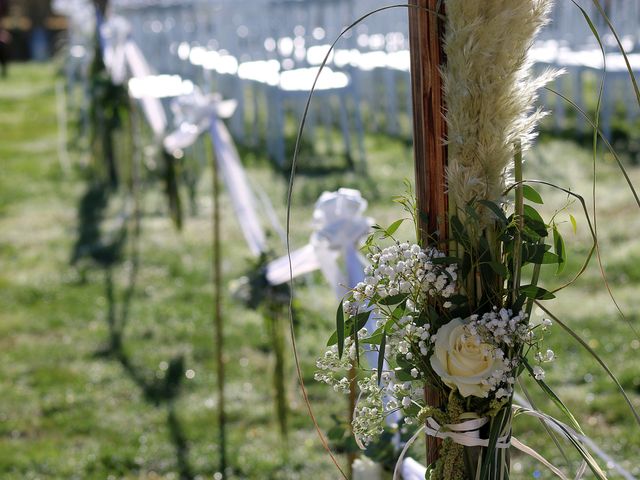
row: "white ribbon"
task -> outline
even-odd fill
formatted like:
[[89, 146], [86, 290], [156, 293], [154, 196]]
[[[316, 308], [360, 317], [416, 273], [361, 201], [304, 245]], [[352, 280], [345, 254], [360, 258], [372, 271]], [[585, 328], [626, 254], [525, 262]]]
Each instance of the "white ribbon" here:
[[[467, 446], [473, 446], [488, 447], [488, 440], [480, 440], [478, 431], [489, 419], [483, 418], [442, 427], [430, 416], [425, 423], [411, 438], [404, 447], [394, 469], [394, 479], [398, 478], [400, 470], [405, 480], [414, 478], [405, 475], [405, 466], [410, 459], [404, 460], [405, 454], [422, 432], [438, 438], [451, 438], [454, 442]], [[522, 413], [539, 419], [552, 429], [561, 434], [587, 446], [597, 454], [610, 468], [614, 468], [627, 480], [635, 480], [634, 476], [626, 470], [605, 453], [589, 438], [577, 432], [569, 426], [546, 414], [527, 408], [514, 406]], [[541, 463], [562, 480], [569, 480], [568, 476], [537, 452], [514, 437], [503, 436], [498, 438], [496, 448], [507, 448], [511, 446], [535, 459]], [[576, 473], [574, 480], [581, 480], [588, 466], [584, 460]], [[422, 465], [416, 464], [421, 468], [426, 471]], [[521, 397], [517, 400], [521, 400], [526, 403]]]
[[209, 127], [216, 158], [217, 165], [227, 189], [235, 213], [246, 241], [253, 255], [257, 256], [266, 250], [267, 243], [265, 234], [256, 212], [254, 196], [247, 179], [246, 174], [240, 162], [238, 154], [230, 134], [223, 121], [214, 114], [211, 119]]
[[402, 463], [401, 471], [401, 475], [403, 480], [424, 480], [426, 475], [426, 468], [414, 459], [409, 457], [405, 459]]
[[170, 153], [185, 149], [192, 145], [198, 139], [202, 132], [209, 128], [212, 117], [226, 119], [232, 117], [238, 102], [234, 100], [223, 101], [219, 94], [212, 94], [206, 95], [195, 85], [192, 92], [175, 98], [170, 105], [174, 115], [174, 122], [176, 129], [164, 138], [163, 143], [165, 150]]
[[[112, 15], [100, 26], [100, 37], [104, 47], [104, 61], [114, 84], [123, 84], [127, 77], [127, 70], [131, 79], [140, 81], [151, 76], [153, 72], [139, 47], [130, 37], [131, 27], [128, 21], [122, 16]], [[161, 101], [153, 96], [144, 94], [139, 98], [142, 105], [142, 109], [156, 140], [160, 141], [165, 135], [168, 123]], [[131, 83], [129, 83], [129, 92], [131, 96]]]
[[110, 73], [113, 83], [119, 85], [124, 83], [126, 76], [126, 69], [125, 46], [129, 38], [131, 31], [131, 25], [124, 17], [117, 15], [111, 15], [101, 26], [101, 35], [104, 47], [103, 54], [105, 65]]
[[[155, 136], [158, 141], [163, 138], [167, 129], [167, 118], [161, 102], [158, 98], [151, 96], [142, 96], [140, 99], [145, 116]], [[124, 53], [127, 64], [133, 78], [145, 78], [151, 75], [152, 71], [139, 47], [132, 40], [128, 40], [124, 46]]]
[[[405, 445], [401, 452], [394, 470], [394, 480], [400, 478], [399, 474], [404, 465], [404, 457], [410, 447], [423, 431], [430, 436], [443, 439], [448, 438], [461, 445], [472, 447], [474, 446], [485, 447], [489, 446], [489, 439], [480, 439], [479, 432], [480, 428], [485, 425], [488, 421], [487, 417], [473, 419], [455, 424], [446, 424], [442, 426], [432, 417], [428, 417], [424, 425], [419, 428]], [[501, 449], [508, 449], [511, 444], [511, 435], [510, 434], [498, 437], [496, 444], [496, 448]]]
[[[176, 129], [167, 135], [168, 124], [166, 114], [157, 94], [151, 93], [146, 88], [135, 97], [140, 99], [145, 117], [157, 141], [161, 141], [166, 151], [172, 153], [192, 145], [202, 132], [209, 129], [215, 153], [217, 164], [230, 197], [238, 221], [252, 254], [258, 255], [266, 250], [266, 237], [256, 212], [254, 196], [240, 161], [239, 156], [229, 132], [221, 119], [231, 117], [238, 103], [234, 100], [222, 101], [221, 97], [214, 95], [205, 95], [195, 86], [174, 100], [172, 106], [174, 110]], [[124, 62], [128, 68], [132, 78], [129, 83], [129, 90], [131, 95], [133, 82], [151, 81], [153, 72], [137, 44], [129, 38], [130, 29], [126, 20], [121, 17], [112, 17], [101, 33], [109, 52], [107, 56], [113, 80], [119, 80], [120, 62]]]
[[[486, 447], [490, 444], [488, 439], [480, 439], [479, 434], [480, 428], [489, 422], [486, 417], [470, 420], [456, 424], [448, 424], [441, 426], [434, 418], [430, 417], [426, 419], [426, 424], [424, 430], [426, 434], [433, 437], [442, 439], [449, 438], [458, 444], [471, 447], [475, 446]], [[509, 448], [510, 444], [510, 434], [499, 437], [496, 443], [496, 448], [501, 449]]]

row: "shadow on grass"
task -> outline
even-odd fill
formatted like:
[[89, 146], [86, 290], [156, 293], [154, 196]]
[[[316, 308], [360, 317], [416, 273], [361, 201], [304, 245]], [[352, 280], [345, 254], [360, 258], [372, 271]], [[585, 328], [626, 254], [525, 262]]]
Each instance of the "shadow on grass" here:
[[[156, 407], [166, 407], [167, 415], [166, 419], [170, 438], [175, 450], [177, 466], [181, 480], [190, 480], [195, 476], [188, 460], [189, 454], [188, 440], [176, 412], [175, 403], [180, 394], [185, 371], [184, 358], [180, 356], [170, 359], [165, 377], [159, 378], [148, 374], [135, 364], [125, 348], [124, 333], [130, 317], [131, 306], [136, 287], [140, 264], [139, 251], [140, 223], [139, 212], [134, 212], [133, 222], [128, 222], [126, 216], [113, 235], [107, 235], [100, 229], [104, 219], [109, 197], [108, 186], [100, 183], [94, 183], [89, 186], [79, 205], [79, 216], [78, 239], [73, 249], [71, 261], [72, 265], [77, 264], [80, 259], [88, 257], [104, 271], [104, 285], [107, 302], [107, 322], [109, 337], [107, 345], [96, 352], [95, 357], [114, 359], [118, 361], [129, 378], [137, 385], [146, 401]], [[114, 268], [124, 259], [126, 240], [130, 237], [130, 268], [125, 289], [119, 303], [113, 278]]]

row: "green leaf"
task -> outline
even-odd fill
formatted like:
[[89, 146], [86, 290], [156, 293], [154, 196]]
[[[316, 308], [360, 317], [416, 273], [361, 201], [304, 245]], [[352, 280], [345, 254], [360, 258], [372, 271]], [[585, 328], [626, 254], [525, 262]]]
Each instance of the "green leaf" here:
[[401, 368], [396, 368], [394, 377], [398, 380], [404, 382], [410, 381], [414, 381], [415, 380], [410, 374], [410, 373], [405, 370]]
[[492, 478], [491, 473], [500, 471], [495, 464], [497, 458], [494, 454], [498, 438], [502, 432], [509, 418], [510, 408], [503, 408], [491, 421], [489, 433], [488, 444], [486, 448], [486, 454], [483, 459], [480, 474], [480, 479], [485, 480]]
[[536, 209], [529, 205], [525, 205], [523, 211], [523, 213], [525, 217], [540, 223], [545, 224], [544, 220], [543, 219]]
[[520, 287], [520, 292], [524, 294], [526, 297], [539, 300], [547, 300], [555, 298], [555, 295], [543, 288], [535, 285], [528, 285]]
[[575, 217], [571, 214], [569, 214], [570, 221], [572, 226], [573, 232], [575, 235], [577, 232], [577, 223]]
[[461, 263], [460, 259], [456, 257], [444, 256], [446, 257], [436, 257], [431, 259], [431, 263], [436, 264], [436, 265], [441, 264], [448, 265]]
[[343, 305], [341, 300], [336, 315], [336, 333], [337, 337], [338, 353], [340, 359], [343, 353], [344, 347], [344, 318]]
[[371, 311], [365, 311], [359, 313], [353, 317], [351, 318], [349, 323], [355, 323], [356, 332], [363, 328], [366, 323], [371, 315]]
[[516, 300], [511, 307], [514, 312], [519, 312], [522, 308], [524, 305], [525, 301], [527, 297], [525, 294], [521, 293], [520, 294]]
[[555, 264], [559, 263], [558, 255], [555, 254], [551, 252], [545, 252], [542, 258], [541, 264]]
[[543, 219], [537, 211], [532, 206], [525, 204], [523, 207], [523, 212], [525, 219], [525, 225], [535, 232], [537, 234], [543, 237], [547, 236], [547, 226]]
[[523, 246], [523, 263], [544, 264], [558, 264], [558, 256], [555, 254], [548, 251], [551, 247], [550, 245], [540, 243], [536, 244], [525, 243]]
[[490, 261], [488, 263], [492, 270], [497, 274], [502, 277], [504, 277], [508, 276], [508, 270], [506, 266], [499, 262], [495, 261]]
[[380, 343], [380, 349], [379, 347], [377, 366], [378, 386], [381, 382], [381, 378], [384, 362], [384, 356], [386, 345], [386, 335], [384, 331], [382, 333], [382, 339]]
[[357, 320], [357, 316], [356, 318], [354, 318], [352, 333], [352, 338], [354, 342], [355, 346], [356, 358], [356, 363], [359, 367], [360, 363], [360, 361], [359, 352], [360, 354], [359, 341], [358, 333], [359, 329]]
[[365, 344], [376, 345], [380, 345], [382, 338], [383, 334], [385, 331], [385, 326], [383, 326], [379, 328], [369, 336], [361, 339], [360, 342]]
[[398, 295], [389, 296], [381, 299], [377, 302], [381, 305], [389, 306], [398, 304], [405, 300], [408, 296], [407, 294], [396, 294]]
[[390, 323], [394, 324], [393, 323], [393, 321], [398, 321], [401, 317], [405, 315], [406, 307], [406, 301], [403, 300], [400, 304], [399, 303], [393, 311], [391, 316], [392, 320]]
[[524, 185], [522, 186], [523, 190], [523, 196], [528, 200], [534, 203], [540, 204], [544, 203], [541, 196], [540, 195], [534, 188], [529, 185]]
[[329, 347], [338, 343], [337, 331], [338, 330], [334, 331], [328, 340], [326, 346]]
[[465, 205], [464, 209], [468, 216], [477, 222], [479, 222], [480, 218], [477, 212], [473, 206], [469, 204]]
[[554, 223], [553, 228], [553, 232], [554, 248], [555, 252], [558, 257], [558, 266], [555, 274], [559, 274], [563, 271], [566, 264], [566, 250], [564, 241], [562, 236], [558, 230], [556, 225]]
[[502, 225], [504, 226], [508, 224], [508, 220], [503, 210], [500, 206], [493, 202], [486, 200], [479, 200], [478, 203], [490, 209]]
[[394, 222], [386, 229], [385, 234], [385, 235], [389, 237], [393, 235], [398, 229], [405, 219], [401, 219]]

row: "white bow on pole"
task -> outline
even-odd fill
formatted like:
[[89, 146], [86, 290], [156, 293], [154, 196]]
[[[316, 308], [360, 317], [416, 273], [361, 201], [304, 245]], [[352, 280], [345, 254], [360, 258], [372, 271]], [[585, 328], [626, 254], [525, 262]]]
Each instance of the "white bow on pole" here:
[[103, 44], [103, 56], [104, 62], [111, 76], [113, 83], [117, 85], [121, 85], [125, 82], [127, 74], [127, 64], [125, 56], [125, 46], [129, 40], [131, 32], [131, 25], [124, 17], [117, 15], [112, 15], [100, 25], [100, 32]]
[[163, 146], [167, 152], [173, 153], [193, 145], [202, 133], [209, 128], [213, 117], [223, 119], [231, 118], [237, 106], [237, 100], [223, 100], [219, 94], [204, 94], [196, 85], [192, 92], [175, 98], [170, 105], [174, 115], [174, 124], [176, 128], [163, 139]]
[[[324, 192], [316, 203], [313, 215], [313, 223], [314, 231], [311, 236], [309, 244], [291, 253], [291, 263], [294, 278], [320, 269], [338, 298], [342, 298], [350, 288], [362, 280], [364, 261], [357, 250], [359, 242], [369, 231], [373, 220], [362, 215], [368, 204], [358, 190], [342, 188], [335, 192]], [[290, 280], [289, 259], [286, 255], [270, 263], [267, 267], [267, 280], [273, 285], [279, 285]], [[337, 261], [341, 255], [344, 256], [346, 267], [344, 272]]]

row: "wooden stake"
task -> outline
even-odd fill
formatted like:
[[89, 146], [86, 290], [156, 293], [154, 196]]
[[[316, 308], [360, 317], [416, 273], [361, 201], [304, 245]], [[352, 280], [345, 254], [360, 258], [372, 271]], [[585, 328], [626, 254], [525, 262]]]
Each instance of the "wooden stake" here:
[[[220, 231], [220, 199], [218, 170], [214, 154], [210, 154], [212, 169], [212, 197], [213, 201], [212, 224], [212, 256], [213, 278], [213, 291], [214, 311], [213, 318], [215, 337], [217, 382], [218, 404], [218, 413], [220, 472], [225, 479], [226, 475], [227, 462], [226, 453], [226, 424], [225, 401], [225, 391], [224, 344], [222, 306], [221, 252]], [[209, 144], [211, 153], [214, 145]]]
[[[349, 424], [352, 438], [354, 435], [353, 428], [354, 412], [357, 401], [357, 383], [356, 385], [357, 376], [356, 367], [352, 366], [348, 372], [349, 386], [350, 384], [349, 393], [349, 400], [348, 404], [349, 412]], [[348, 461], [349, 478], [353, 479], [353, 463], [357, 457], [356, 452], [353, 451], [348, 453], [347, 457]]]
[[[419, 218], [420, 242], [424, 244], [440, 242], [439, 249], [446, 249], [447, 229], [447, 210], [448, 206], [445, 183], [445, 173], [447, 154], [445, 143], [446, 129], [442, 83], [439, 69], [444, 62], [442, 39], [443, 22], [434, 12], [444, 15], [444, 7], [441, 0], [410, 0], [410, 4], [421, 8], [409, 8], [409, 24], [414, 128], [414, 150], [417, 206], [420, 213]], [[427, 464], [431, 466], [438, 458], [439, 440], [427, 435]], [[425, 400], [428, 406], [439, 406], [441, 402], [438, 390], [427, 387], [425, 391]]]
[[[447, 154], [445, 145], [446, 129], [442, 84], [439, 68], [444, 62], [444, 55], [442, 49], [443, 22], [433, 13], [441, 2], [437, 0], [411, 0], [411, 4], [424, 8], [409, 8], [409, 17], [414, 127], [414, 150], [417, 204], [421, 212], [425, 214], [420, 222], [422, 241], [427, 242], [436, 238], [440, 240], [446, 239], [447, 197], [445, 190], [445, 171]], [[440, 7], [442, 15], [445, 8]]]

